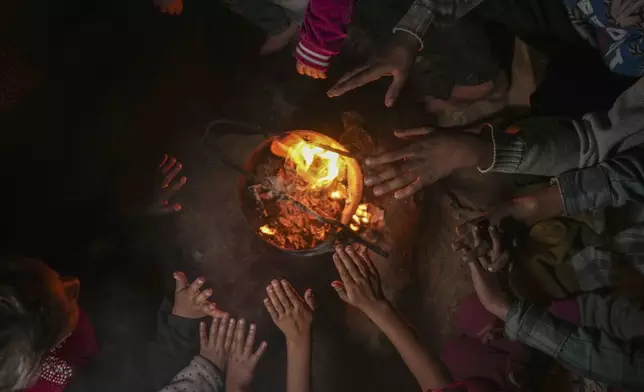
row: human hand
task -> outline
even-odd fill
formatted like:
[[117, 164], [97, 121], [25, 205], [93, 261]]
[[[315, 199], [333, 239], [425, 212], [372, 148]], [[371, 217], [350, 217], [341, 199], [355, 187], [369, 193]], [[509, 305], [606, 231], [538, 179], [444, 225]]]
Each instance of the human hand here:
[[499, 220], [505, 217], [510, 216], [519, 221], [529, 226], [539, 221], [563, 215], [564, 211], [563, 199], [559, 188], [557, 184], [553, 184], [530, 195], [514, 198], [511, 201], [493, 209], [490, 213], [492, 219]]
[[373, 263], [369, 258], [366, 252], [357, 253], [351, 246], [344, 247], [340, 245], [335, 248], [333, 256], [334, 264], [340, 275], [341, 281], [335, 281], [331, 284], [338, 294], [341, 299], [351, 305], [356, 307], [369, 316], [374, 311], [382, 305], [386, 305], [387, 301], [382, 290], [380, 278], [379, 274]]
[[205, 322], [200, 322], [200, 355], [212, 362], [221, 372], [225, 372], [228, 360], [230, 349], [233, 342], [233, 333], [235, 329], [235, 319], [228, 320], [227, 315], [223, 318], [213, 317], [209, 332], [207, 335]]
[[459, 244], [463, 261], [467, 263], [470, 270], [474, 288], [481, 303], [488, 311], [505, 321], [510, 304], [508, 297], [502, 289], [500, 283], [498, 273], [500, 266], [504, 266], [509, 258], [508, 252], [503, 249], [499, 230], [494, 226], [489, 225], [487, 230], [489, 234], [491, 245], [487, 247], [487, 251], [481, 251], [486, 248], [481, 246], [485, 241], [481, 235], [482, 229], [478, 226], [472, 226], [472, 241], [461, 241]]
[[487, 142], [479, 136], [464, 132], [458, 132], [434, 131], [429, 128], [406, 129], [394, 132], [397, 137], [403, 139], [408, 139], [419, 136], [427, 136], [397, 151], [389, 152], [367, 158], [365, 162], [366, 175], [364, 181], [366, 186], [375, 186], [373, 191], [376, 197], [395, 190], [394, 197], [400, 199], [408, 197], [419, 191], [425, 186], [433, 183], [449, 175], [457, 169], [469, 167], [484, 166], [489, 166], [494, 154], [491, 142]]
[[182, 164], [174, 157], [169, 157], [165, 153], [163, 159], [159, 166], [157, 172], [159, 187], [155, 189], [153, 202], [148, 207], [146, 212], [150, 215], [158, 215], [176, 212], [182, 210], [182, 205], [178, 203], [170, 204], [170, 199], [187, 183], [187, 177], [183, 176], [171, 185], [175, 177], [182, 170]]
[[237, 392], [247, 390], [251, 383], [256, 365], [267, 348], [267, 342], [263, 341], [255, 352], [253, 352], [253, 347], [255, 343], [256, 325], [251, 323], [247, 337], [245, 331], [245, 322], [242, 318], [238, 322], [234, 332], [234, 339], [228, 360], [228, 367], [226, 375], [226, 391], [231, 392]]
[[183, 11], [183, 0], [153, 0], [154, 5], [159, 8], [161, 12], [166, 13], [172, 15], [181, 15]]
[[303, 298], [298, 294], [288, 281], [284, 280], [280, 282], [274, 279], [266, 289], [269, 298], [264, 298], [264, 304], [272, 319], [276, 325], [284, 334], [288, 344], [300, 344], [305, 343], [310, 340], [310, 335], [313, 318], [313, 313], [315, 309], [315, 300], [311, 289], [306, 290]]
[[188, 284], [186, 276], [183, 272], [175, 272], [173, 276], [176, 282], [174, 301], [172, 312], [176, 316], [193, 319], [204, 317], [208, 315], [215, 317], [223, 317], [229, 314], [216, 308], [216, 303], [207, 300], [213, 294], [212, 289], [200, 290], [205, 282], [203, 277], [197, 278], [192, 284]]
[[326, 79], [326, 72], [309, 66], [298, 61], [297, 61], [296, 65], [296, 69], [299, 74], [302, 75], [306, 75], [311, 77], [315, 79]]
[[385, 76], [392, 76], [393, 80], [388, 89], [385, 96], [385, 106], [392, 107], [409, 75], [410, 70], [413, 65], [420, 47], [420, 43], [416, 37], [403, 31], [399, 31], [394, 34], [391, 41], [385, 50], [379, 55], [365, 65], [354, 70], [344, 75], [327, 93], [329, 97], [336, 97], [369, 83], [379, 79]]

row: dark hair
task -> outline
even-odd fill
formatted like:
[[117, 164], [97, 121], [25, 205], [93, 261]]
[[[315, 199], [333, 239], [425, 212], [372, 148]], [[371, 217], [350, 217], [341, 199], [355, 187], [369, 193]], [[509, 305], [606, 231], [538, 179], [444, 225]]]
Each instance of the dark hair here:
[[60, 305], [50, 289], [47, 274], [47, 268], [41, 261], [22, 258], [0, 262], [0, 392], [20, 390], [29, 386], [36, 377], [43, 358], [54, 346], [62, 333], [64, 324]]

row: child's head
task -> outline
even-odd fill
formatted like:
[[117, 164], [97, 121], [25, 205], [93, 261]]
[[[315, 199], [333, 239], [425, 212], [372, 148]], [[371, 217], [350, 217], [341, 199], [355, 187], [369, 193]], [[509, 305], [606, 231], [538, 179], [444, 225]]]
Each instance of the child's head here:
[[74, 330], [78, 317], [78, 308], [76, 302], [79, 290], [79, 281], [74, 278], [63, 278], [41, 261], [32, 259], [20, 258], [0, 262], [0, 391], [11, 391], [25, 388], [35, 381], [37, 372], [44, 356]]

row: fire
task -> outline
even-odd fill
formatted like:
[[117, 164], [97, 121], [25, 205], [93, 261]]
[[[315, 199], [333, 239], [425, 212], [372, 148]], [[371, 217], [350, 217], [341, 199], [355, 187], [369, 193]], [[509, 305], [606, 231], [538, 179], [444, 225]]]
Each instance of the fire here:
[[352, 217], [352, 222], [349, 227], [354, 231], [360, 230], [360, 227], [368, 225], [373, 214], [369, 211], [368, 204], [360, 204]]
[[292, 202], [279, 195], [286, 195], [290, 199], [295, 200], [322, 217], [349, 225], [362, 196], [362, 174], [356, 161], [319, 146], [326, 145], [336, 150], [346, 150], [346, 148], [330, 137], [311, 131], [291, 131], [282, 136], [271, 139], [269, 143], [270, 154], [259, 155], [265, 157], [253, 167], [258, 179], [258, 184], [251, 184], [248, 188], [253, 194], [260, 216], [259, 234], [266, 240], [277, 247], [290, 250], [314, 249], [339, 230], [336, 226], [320, 221]]

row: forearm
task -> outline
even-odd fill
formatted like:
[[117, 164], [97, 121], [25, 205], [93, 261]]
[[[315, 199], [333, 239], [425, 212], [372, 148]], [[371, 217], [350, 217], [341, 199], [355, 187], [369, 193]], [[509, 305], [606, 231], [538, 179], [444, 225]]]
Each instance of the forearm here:
[[450, 384], [450, 379], [443, 373], [440, 365], [429, 354], [423, 347], [412, 330], [388, 303], [381, 303], [365, 314], [376, 324], [389, 339], [399, 353], [403, 360], [417, 380], [423, 391], [426, 391], [445, 387]]
[[310, 388], [311, 351], [311, 339], [309, 335], [308, 337], [302, 339], [298, 342], [287, 342], [287, 392], [308, 392]]

